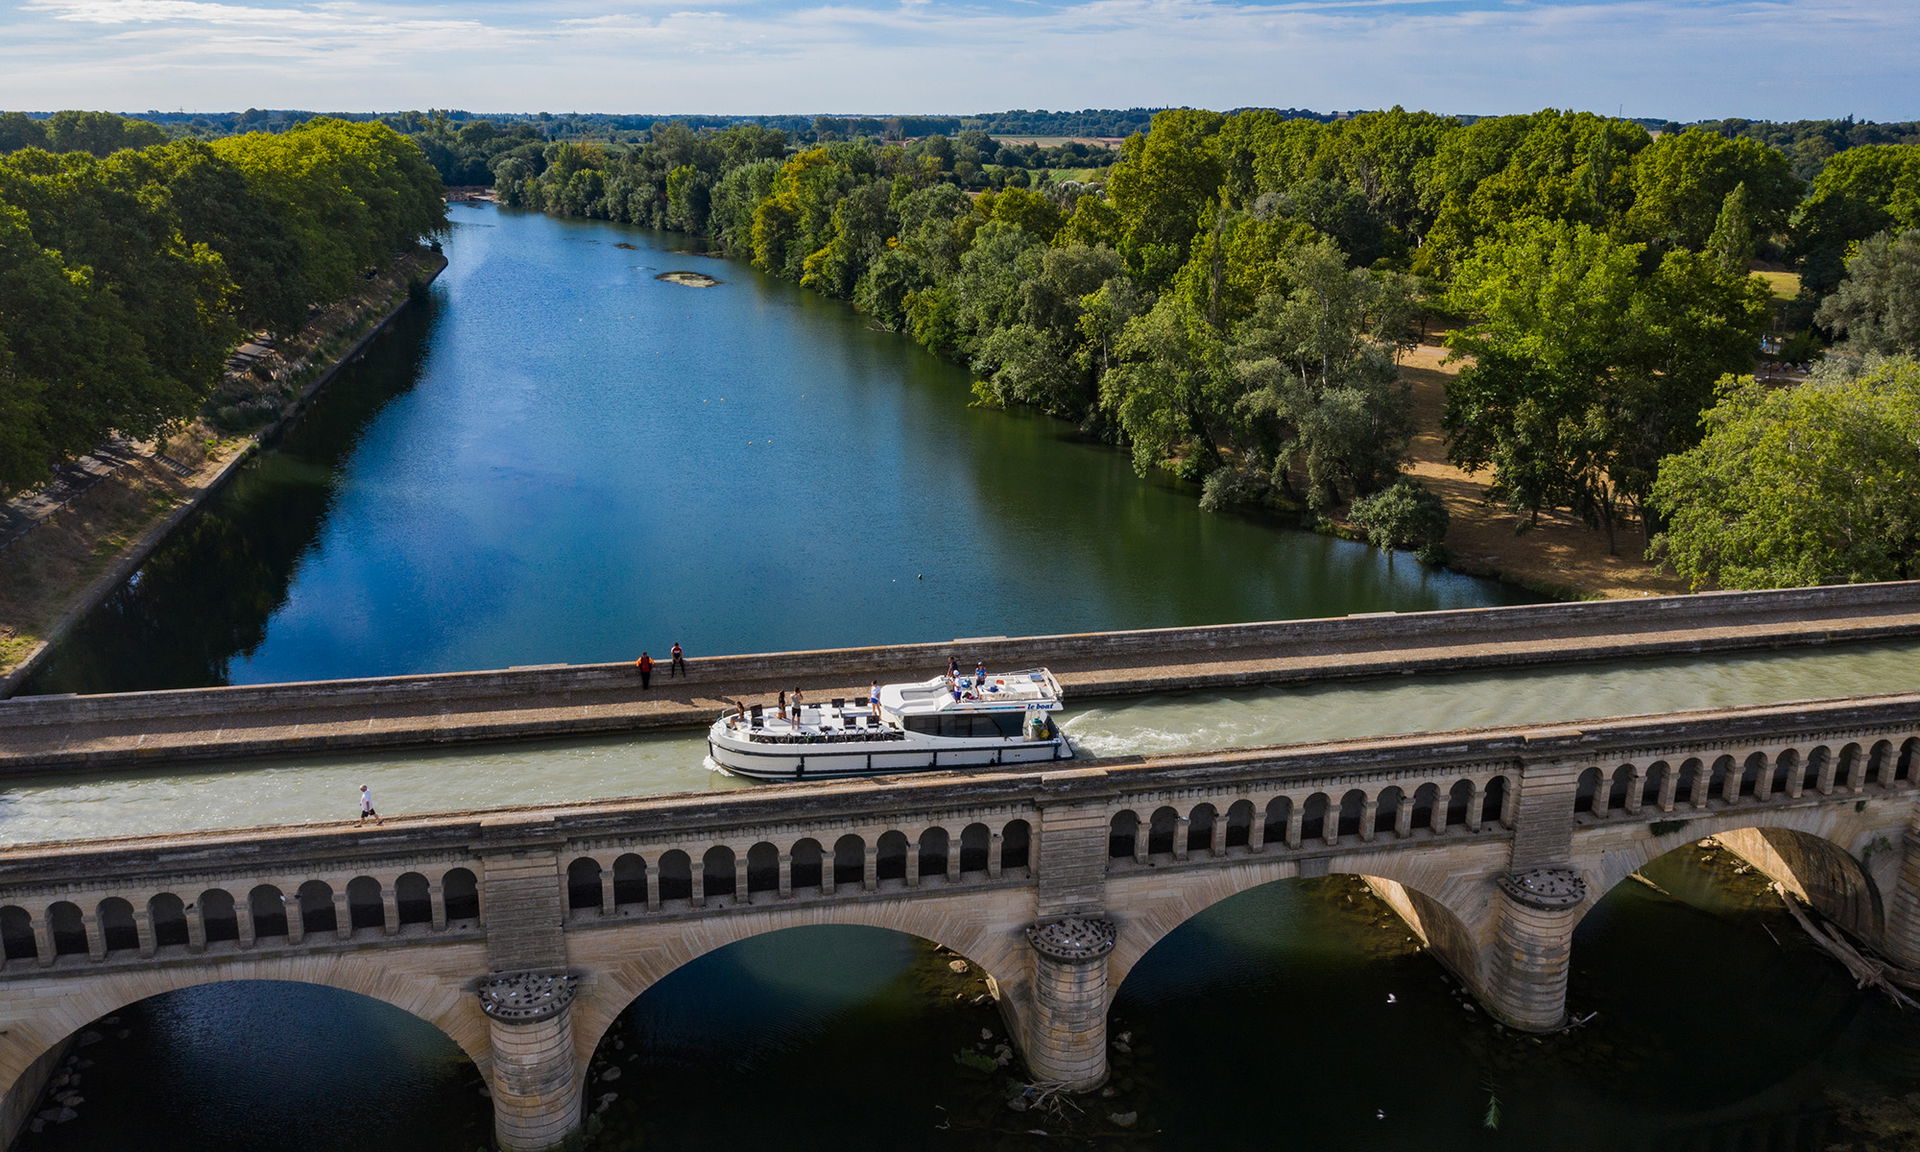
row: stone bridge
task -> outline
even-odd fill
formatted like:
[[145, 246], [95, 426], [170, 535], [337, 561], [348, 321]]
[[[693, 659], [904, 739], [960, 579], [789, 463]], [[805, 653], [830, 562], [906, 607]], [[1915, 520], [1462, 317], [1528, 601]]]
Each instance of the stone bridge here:
[[1575, 927], [1602, 895], [1652, 858], [1711, 834], [1897, 962], [1920, 965], [1920, 857], [1911, 828], [1920, 755], [1920, 694], [1621, 720], [1567, 727], [1490, 730], [1103, 762], [1061, 771], [934, 775], [434, 817], [394, 827], [323, 826], [46, 845], [0, 853], [0, 1077], [17, 1112], [78, 1029], [134, 1001], [209, 981], [268, 979], [324, 984], [380, 999], [434, 1024], [467, 1052], [490, 1086], [501, 1148], [545, 1149], [579, 1125], [588, 1063], [607, 1028], [646, 990], [687, 961], [751, 936], [812, 924], [876, 925], [954, 949], [988, 973], [1032, 1077], [1090, 1089], [1107, 1075], [1106, 1010], [1126, 975], [1165, 936], [1218, 901], [1264, 883], [1340, 873], [1362, 876], [1501, 1021], [1533, 1031], [1561, 1025]]

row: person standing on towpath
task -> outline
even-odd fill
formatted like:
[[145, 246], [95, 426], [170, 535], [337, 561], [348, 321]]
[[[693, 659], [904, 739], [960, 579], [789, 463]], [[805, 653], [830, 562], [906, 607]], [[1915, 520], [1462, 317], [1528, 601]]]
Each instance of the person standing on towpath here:
[[374, 807], [374, 802], [368, 785], [363, 784], [360, 789], [360, 813], [358, 823], [363, 823], [368, 817], [372, 817], [378, 825], [384, 823]]
[[636, 664], [643, 690], [649, 689], [652, 671], [654, 663], [647, 652], [643, 651]]

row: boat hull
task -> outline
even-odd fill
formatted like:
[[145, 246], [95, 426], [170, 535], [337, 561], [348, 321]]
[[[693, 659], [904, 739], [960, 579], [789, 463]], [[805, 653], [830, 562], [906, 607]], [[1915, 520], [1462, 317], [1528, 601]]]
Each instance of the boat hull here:
[[715, 763], [735, 774], [762, 780], [803, 780], [873, 776], [1048, 762], [1073, 758], [1073, 749], [1063, 735], [1042, 741], [952, 742], [951, 746], [932, 747], [923, 744], [886, 741], [848, 743], [825, 741], [817, 743], [741, 748], [731, 741], [709, 737], [709, 754]]

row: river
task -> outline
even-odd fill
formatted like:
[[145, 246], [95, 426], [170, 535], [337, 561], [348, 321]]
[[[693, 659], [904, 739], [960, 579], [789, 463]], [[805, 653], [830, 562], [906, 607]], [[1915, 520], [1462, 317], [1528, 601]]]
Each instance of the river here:
[[[132, 690], [631, 659], [682, 642], [689, 656], [1486, 605], [1538, 599], [1509, 586], [1447, 572], [1333, 538], [1195, 510], [1193, 490], [1132, 476], [1127, 454], [1085, 440], [1057, 419], [969, 407], [969, 376], [845, 307], [736, 263], [674, 251], [670, 235], [481, 206], [456, 206], [445, 270], [424, 307], [410, 311], [326, 391], [281, 444], [238, 477], [61, 644], [24, 687], [25, 693]], [[708, 271], [724, 283], [700, 289], [654, 279], [681, 267]]]
[[[967, 377], [838, 306], [725, 261], [674, 252], [671, 236], [487, 208], [456, 208], [448, 273], [289, 433], [198, 515], [37, 674], [30, 691], [98, 691], [629, 658], [641, 647], [711, 653], [1507, 603], [1524, 595], [1319, 536], [1196, 511], [1191, 492], [1131, 476], [1124, 458], [1045, 418], [967, 408]], [[1710, 848], [1688, 848], [1647, 868], [1667, 894], [1625, 883], [1585, 919], [1576, 942], [1572, 1007], [1599, 1015], [1576, 1032], [1542, 1041], [1495, 1029], [1385, 909], [1344, 877], [1274, 884], [1223, 902], [1171, 935], [1137, 966], [1116, 998], [1114, 1095], [1083, 1099], [1080, 1120], [1006, 1107], [1007, 1075], [987, 1071], [1003, 1027], [972, 974], [921, 942], [872, 928], [804, 928], [740, 943], [693, 962], [640, 998], [603, 1043], [590, 1098], [597, 1148], [1155, 1148], [1297, 1144], [1316, 1149], [1826, 1149], [1847, 1091], [1882, 1109], [1911, 1087], [1920, 1034], [1797, 941], [1757, 882]], [[472, 1067], [444, 1035], [393, 1008], [325, 988], [246, 982], [170, 992], [95, 1023], [75, 1053], [77, 1117], [23, 1140], [25, 1152], [133, 1148], [467, 1152], [488, 1142], [490, 1111]], [[1069, 730], [1093, 756], [1745, 703], [1907, 687], [1916, 645], [1894, 645], [1083, 704]], [[700, 765], [698, 739], [671, 735], [11, 781], [0, 795], [0, 834], [10, 841], [341, 817], [367, 777], [394, 812], [734, 785]], [[717, 275], [720, 287], [696, 290], [653, 279], [678, 267]]]

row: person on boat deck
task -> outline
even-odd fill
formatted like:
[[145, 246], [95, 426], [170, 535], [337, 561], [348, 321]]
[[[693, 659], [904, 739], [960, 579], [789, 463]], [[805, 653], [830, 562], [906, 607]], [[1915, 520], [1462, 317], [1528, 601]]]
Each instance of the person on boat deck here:
[[976, 693], [984, 692], [986, 672], [983, 660], [977, 663], [974, 675], [974, 686]]
[[791, 693], [792, 709], [792, 723], [795, 728], [800, 727], [803, 704], [803, 693], [797, 686]]
[[880, 715], [880, 694], [877, 679], [871, 683], [869, 694], [869, 703], [876, 722]]
[[947, 675], [950, 680], [957, 679], [959, 672], [959, 665], [956, 657], [950, 655]]

